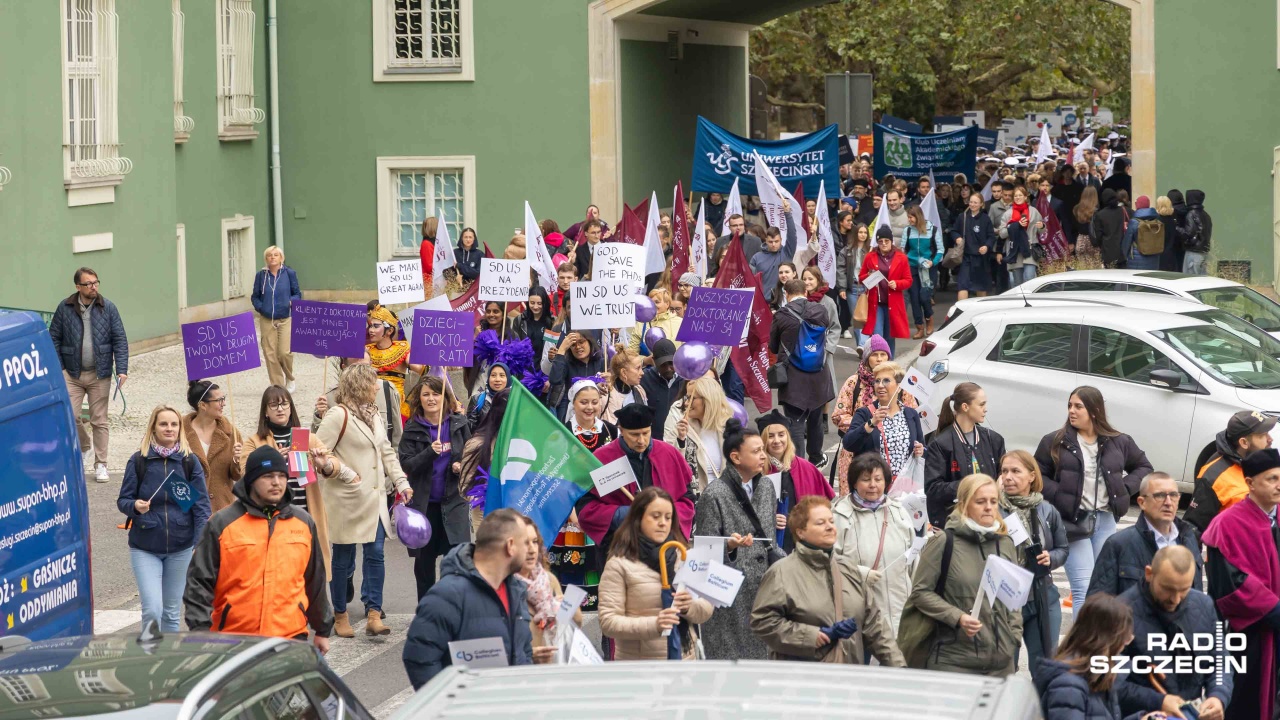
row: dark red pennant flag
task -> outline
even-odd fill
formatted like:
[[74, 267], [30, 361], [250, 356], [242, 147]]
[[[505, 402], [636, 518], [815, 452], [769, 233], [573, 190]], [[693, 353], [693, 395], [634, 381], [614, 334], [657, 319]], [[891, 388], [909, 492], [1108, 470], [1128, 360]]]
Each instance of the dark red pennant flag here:
[[646, 198], [632, 210], [640, 221], [642, 227], [647, 226], [649, 209], [649, 198]]
[[714, 286], [718, 288], [750, 288], [755, 290], [748, 333], [745, 343], [732, 351], [731, 362], [744, 383], [746, 394], [755, 404], [759, 412], [764, 413], [772, 409], [772, 397], [767, 379], [767, 372], [771, 362], [768, 344], [773, 316], [762, 291], [758, 277], [750, 270], [740, 239], [735, 237], [730, 243], [716, 276]]
[[[454, 311], [462, 312], [471, 311], [474, 315], [478, 324], [483, 313], [484, 303], [480, 302], [478, 295], [479, 281], [472, 283], [462, 295], [450, 301], [451, 306]], [[489, 250], [486, 245], [486, 252]]]
[[491, 250], [487, 244], [487, 242], [483, 243], [484, 251], [484, 257], [490, 259], [495, 259], [495, 257]]
[[686, 210], [681, 181], [678, 180], [672, 220], [672, 268], [671, 277], [674, 283], [678, 283], [679, 278], [688, 271], [691, 263], [690, 250], [690, 233], [686, 216]]
[[635, 245], [643, 245], [645, 230], [644, 223], [631, 208], [624, 204], [623, 215], [619, 225], [619, 230], [611, 238], [616, 242], [622, 242]]
[[810, 227], [809, 215], [807, 211], [805, 198], [803, 188], [803, 181], [797, 187], [793, 194], [796, 201], [799, 205], [799, 209], [802, 214], [802, 227], [806, 234], [800, 237], [811, 237], [815, 229]]
[[1069, 244], [1056, 213], [1052, 210], [1049, 195], [1041, 193], [1037, 201], [1036, 206], [1046, 225], [1046, 233], [1042, 241], [1046, 254], [1046, 258], [1050, 263], [1067, 257]]

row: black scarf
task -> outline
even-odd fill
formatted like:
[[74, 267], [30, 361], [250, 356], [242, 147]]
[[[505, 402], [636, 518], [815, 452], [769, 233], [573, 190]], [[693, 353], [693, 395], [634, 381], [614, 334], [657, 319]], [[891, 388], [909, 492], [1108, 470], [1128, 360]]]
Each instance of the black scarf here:
[[[267, 427], [271, 433], [277, 445], [278, 446], [289, 447], [291, 444], [292, 427], [288, 425], [278, 425], [274, 423], [268, 418], [264, 418]], [[287, 440], [281, 445], [282, 437]]]
[[622, 439], [619, 443], [629, 461], [641, 490], [648, 488], [652, 485], [652, 468], [649, 455], [652, 444], [643, 453], [637, 453]]
[[[747, 516], [752, 526], [753, 537], [768, 539], [763, 527], [750, 498], [749, 498], [741, 480], [741, 475], [732, 463], [726, 463], [726, 484], [734, 495], [740, 506]], [[758, 484], [762, 477], [758, 475], [752, 481]]]
[[[661, 575], [659, 556], [660, 545], [640, 533], [639, 544], [639, 560], [653, 570]], [[666, 551], [666, 564], [668, 571], [668, 580], [673, 579], [679, 552], [674, 546]]]

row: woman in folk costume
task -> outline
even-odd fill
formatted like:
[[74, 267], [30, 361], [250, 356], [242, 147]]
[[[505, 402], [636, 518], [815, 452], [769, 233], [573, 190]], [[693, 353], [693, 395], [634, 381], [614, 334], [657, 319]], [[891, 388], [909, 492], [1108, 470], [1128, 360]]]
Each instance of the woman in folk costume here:
[[397, 390], [401, 403], [400, 413], [404, 422], [409, 416], [409, 409], [405, 397], [405, 381], [409, 370], [421, 374], [426, 366], [409, 364], [409, 341], [396, 339], [399, 325], [396, 314], [384, 306], [371, 301], [368, 308], [367, 349], [373, 367], [380, 378], [387, 381]]

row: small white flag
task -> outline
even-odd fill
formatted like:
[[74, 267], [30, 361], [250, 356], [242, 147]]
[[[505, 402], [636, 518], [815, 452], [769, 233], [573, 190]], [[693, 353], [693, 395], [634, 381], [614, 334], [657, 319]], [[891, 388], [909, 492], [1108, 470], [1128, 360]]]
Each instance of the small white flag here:
[[433, 282], [434, 294], [442, 293], [446, 283], [444, 276], [445, 270], [456, 266], [456, 260], [453, 248], [453, 244], [442, 209], [438, 209], [438, 221], [437, 234], [433, 256]]
[[739, 188], [739, 178], [735, 178], [729, 197], [727, 206], [722, 223], [721, 235], [729, 233], [729, 223], [732, 215], [742, 215], [742, 206]]
[[525, 201], [525, 231], [527, 254], [530, 266], [536, 273], [543, 287], [550, 292], [556, 287], [556, 272], [552, 258], [546, 246], [541, 229], [528, 201]]
[[[707, 266], [706, 233], [705, 210], [706, 199], [704, 198], [700, 204], [696, 222], [690, 233], [691, 238], [690, 243], [690, 270], [702, 278], [706, 278]], [[675, 278], [677, 284], [680, 278]]]
[[890, 213], [887, 201], [882, 194], [880, 208], [873, 227], [871, 231], [871, 238], [872, 248], [876, 244], [875, 235], [879, 228], [883, 226], [891, 228]]
[[645, 274], [663, 273], [666, 265], [665, 256], [659, 235], [660, 217], [661, 213], [657, 202], [656, 191], [651, 196], [648, 212], [648, 218], [643, 245], [645, 249]]
[[1036, 156], [1035, 161], [1037, 165], [1048, 159], [1052, 153], [1052, 142], [1049, 132], [1048, 123], [1042, 125], [1042, 131]]
[[1073, 164], [1084, 160], [1084, 152], [1087, 150], [1093, 150], [1096, 133], [1091, 133], [1086, 139], [1075, 147], [1072, 160]]
[[945, 230], [942, 226], [936, 200], [935, 191], [932, 186], [930, 190], [921, 202], [920, 207], [927, 222], [931, 224], [938, 234], [940, 239], [945, 237]]
[[990, 203], [993, 199], [993, 188], [999, 177], [998, 168], [997, 171], [993, 172], [988, 182], [981, 191], [981, 195], [984, 201]]

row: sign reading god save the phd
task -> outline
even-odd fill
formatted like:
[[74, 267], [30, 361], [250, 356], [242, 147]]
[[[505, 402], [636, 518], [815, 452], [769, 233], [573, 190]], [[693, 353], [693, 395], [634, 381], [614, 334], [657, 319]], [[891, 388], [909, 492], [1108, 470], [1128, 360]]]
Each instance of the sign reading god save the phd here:
[[889, 174], [912, 181], [933, 171], [937, 177], [949, 177], [956, 173], [962, 173], [973, 179], [976, 166], [977, 138], [977, 128], [973, 126], [952, 132], [928, 135], [913, 135], [897, 132], [881, 124], [876, 124], [873, 129], [874, 145], [874, 176], [879, 177]]
[[821, 181], [825, 180], [827, 187], [839, 187], [839, 169], [838, 126], [830, 125], [821, 130], [795, 138], [775, 141], [753, 140], [736, 135], [700, 116], [697, 127], [691, 189], [695, 191], [727, 193], [731, 190], [735, 179], [739, 181], [739, 190], [742, 195], [758, 195], [755, 179], [754, 152], [762, 157], [780, 183], [790, 189], [803, 180], [805, 197], [817, 197]]
[[260, 367], [261, 362], [254, 320], [251, 311], [236, 315], [207, 321], [184, 324], [181, 327], [187, 375], [189, 381], [230, 374]]

